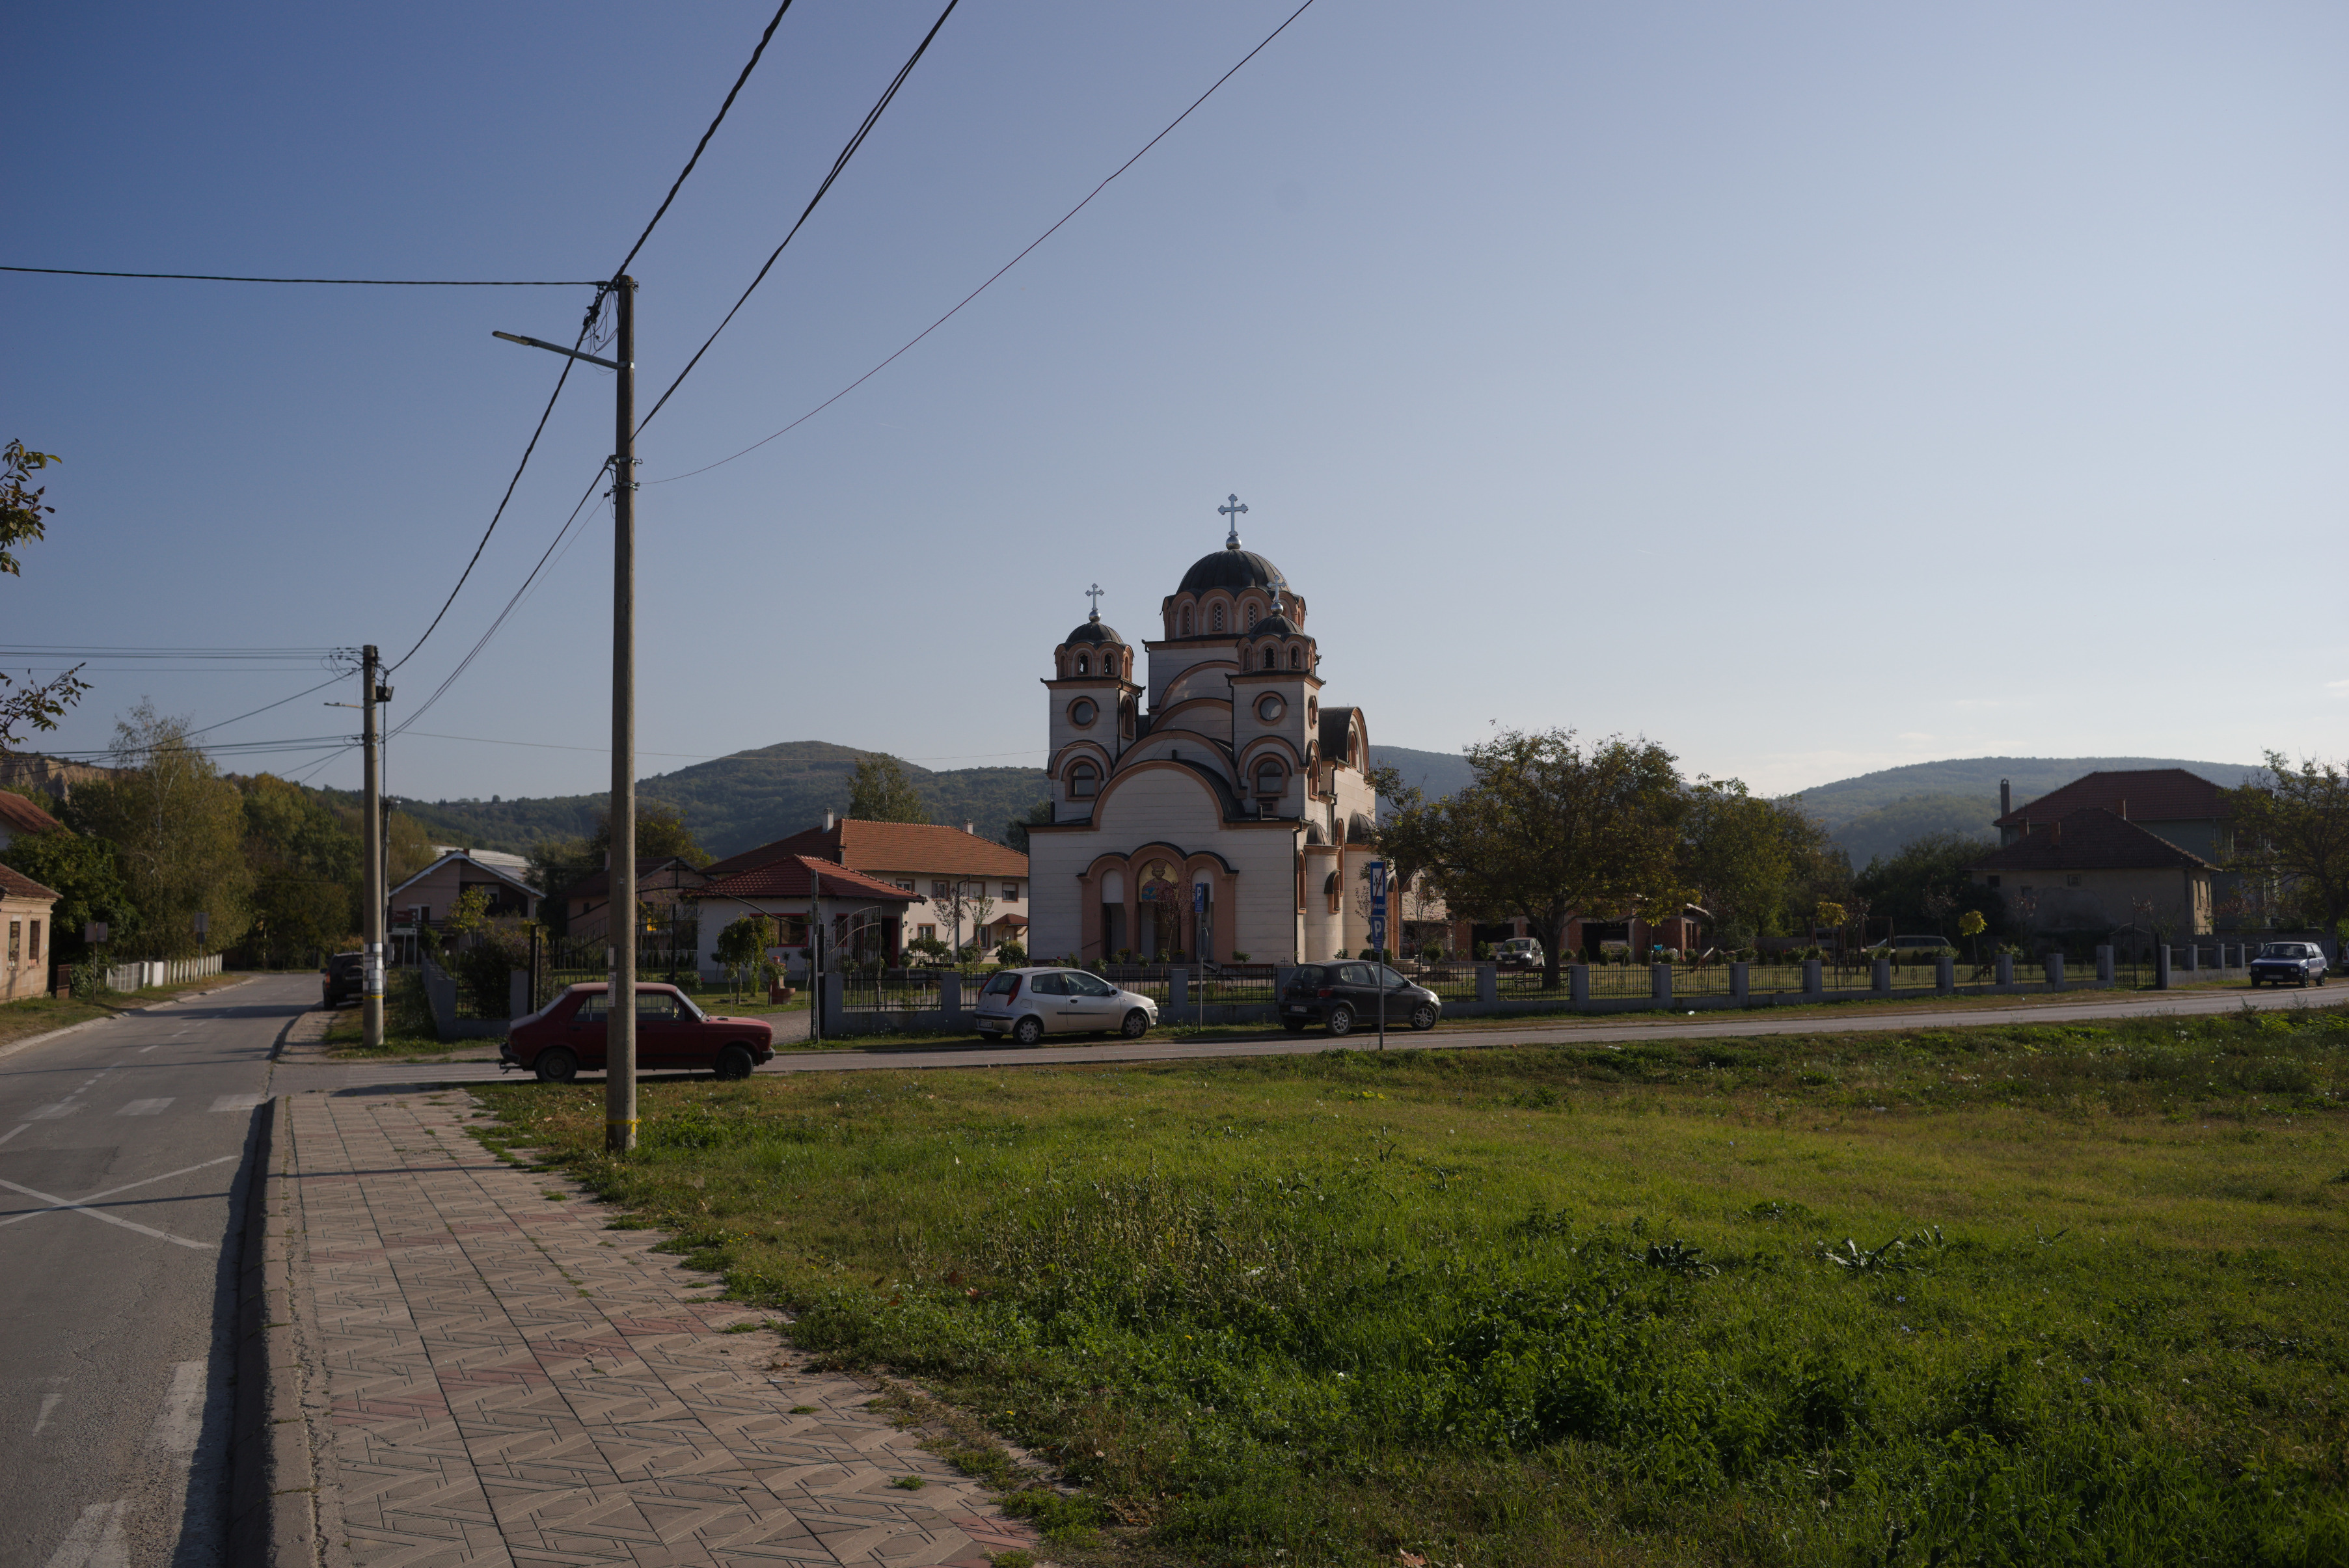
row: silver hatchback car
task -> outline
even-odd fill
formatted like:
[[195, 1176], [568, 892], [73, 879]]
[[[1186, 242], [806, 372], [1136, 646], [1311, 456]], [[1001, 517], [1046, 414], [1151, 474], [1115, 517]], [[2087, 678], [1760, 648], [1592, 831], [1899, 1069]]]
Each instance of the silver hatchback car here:
[[975, 1009], [977, 1032], [988, 1038], [1008, 1035], [1021, 1045], [1034, 1045], [1046, 1034], [1119, 1034], [1127, 1038], [1139, 1038], [1157, 1021], [1157, 1005], [1146, 995], [1123, 990], [1084, 970], [1057, 967], [1025, 967], [997, 972], [980, 990]]

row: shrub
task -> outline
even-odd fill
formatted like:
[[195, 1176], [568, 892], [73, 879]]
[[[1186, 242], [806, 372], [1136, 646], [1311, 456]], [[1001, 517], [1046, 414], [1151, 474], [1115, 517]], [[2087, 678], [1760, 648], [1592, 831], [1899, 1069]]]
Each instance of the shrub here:
[[1003, 942], [997, 950], [999, 964], [1005, 966], [1015, 966], [1024, 964], [1027, 958], [1027, 952], [1023, 944], [1015, 940]]
[[1472, 944], [1472, 960], [1480, 963], [1492, 962], [1495, 950], [1491, 942], [1480, 942]]
[[1251, 960], [1250, 954], [1247, 952], [1236, 951], [1230, 955], [1232, 963], [1240, 964], [1248, 964]]

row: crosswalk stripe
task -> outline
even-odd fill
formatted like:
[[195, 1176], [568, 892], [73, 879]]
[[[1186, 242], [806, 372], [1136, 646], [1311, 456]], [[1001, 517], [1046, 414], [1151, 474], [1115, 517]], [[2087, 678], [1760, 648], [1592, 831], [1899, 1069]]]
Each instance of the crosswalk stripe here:
[[268, 1097], [263, 1094], [228, 1094], [216, 1097], [209, 1109], [214, 1112], [250, 1111], [264, 1102]]
[[198, 1360], [176, 1364], [165, 1403], [150, 1434], [150, 1442], [169, 1452], [182, 1454], [194, 1452], [201, 1429], [204, 1391], [204, 1362]]
[[128, 1559], [121, 1523], [128, 1501], [117, 1501], [86, 1507], [56, 1553], [50, 1558], [47, 1568], [127, 1568]]
[[137, 1099], [125, 1103], [116, 1114], [124, 1116], [150, 1116], [159, 1114], [174, 1103], [174, 1097]]
[[23, 1119], [26, 1120], [59, 1119], [72, 1114], [81, 1108], [68, 1101], [38, 1107], [26, 1113]]

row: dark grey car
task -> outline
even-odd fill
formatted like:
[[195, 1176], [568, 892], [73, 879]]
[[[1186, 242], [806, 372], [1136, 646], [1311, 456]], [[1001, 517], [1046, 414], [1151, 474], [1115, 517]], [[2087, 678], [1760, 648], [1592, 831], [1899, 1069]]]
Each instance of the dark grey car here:
[[1362, 1027], [1376, 1027], [1382, 1006], [1386, 1026], [1427, 1030], [1439, 1020], [1443, 1006], [1436, 994], [1410, 981], [1391, 967], [1366, 961], [1340, 960], [1300, 966], [1293, 971], [1278, 1002], [1283, 1026], [1294, 1033], [1318, 1023], [1334, 1036], [1344, 1036]]
[[2263, 944], [2250, 966], [2250, 982], [2254, 987], [2267, 981], [2281, 985], [2288, 981], [2303, 985], [2324, 984], [2327, 965], [2322, 948], [2311, 942], [2273, 942]]

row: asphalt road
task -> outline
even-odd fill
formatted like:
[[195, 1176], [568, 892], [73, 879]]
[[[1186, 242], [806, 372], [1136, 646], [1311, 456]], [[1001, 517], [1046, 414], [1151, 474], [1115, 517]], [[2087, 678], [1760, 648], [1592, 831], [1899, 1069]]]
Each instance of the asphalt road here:
[[266, 1093], [270, 1048], [287, 1017], [317, 994], [315, 977], [268, 977], [98, 1024], [0, 1055], [0, 1319], [8, 1337], [0, 1366], [0, 1564], [37, 1568], [225, 1565], [235, 1250], [257, 1106]]

